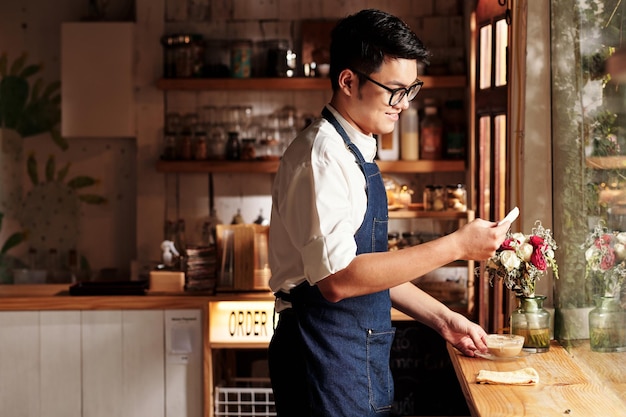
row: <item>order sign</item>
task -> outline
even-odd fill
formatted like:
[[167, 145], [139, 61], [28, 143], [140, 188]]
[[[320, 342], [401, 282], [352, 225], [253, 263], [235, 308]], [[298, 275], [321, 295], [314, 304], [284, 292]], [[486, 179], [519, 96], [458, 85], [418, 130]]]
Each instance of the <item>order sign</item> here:
[[211, 343], [252, 343], [256, 344], [261, 343], [269, 343], [273, 334], [273, 323], [274, 301], [221, 301], [209, 303], [209, 339]]

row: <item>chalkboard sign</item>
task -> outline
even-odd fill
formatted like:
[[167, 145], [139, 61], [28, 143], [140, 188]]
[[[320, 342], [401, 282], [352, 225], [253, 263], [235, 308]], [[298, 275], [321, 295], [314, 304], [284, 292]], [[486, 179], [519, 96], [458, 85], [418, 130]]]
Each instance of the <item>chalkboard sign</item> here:
[[395, 395], [392, 416], [469, 416], [470, 414], [447, 352], [444, 339], [433, 330], [419, 322], [393, 322], [397, 330], [391, 352], [390, 366], [393, 374], [395, 386]]

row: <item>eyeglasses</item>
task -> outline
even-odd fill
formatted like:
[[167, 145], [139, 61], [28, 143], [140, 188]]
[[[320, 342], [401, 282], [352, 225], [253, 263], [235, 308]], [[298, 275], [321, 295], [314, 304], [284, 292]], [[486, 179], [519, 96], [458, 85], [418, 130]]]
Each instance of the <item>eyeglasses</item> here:
[[402, 87], [393, 89], [386, 86], [374, 80], [365, 74], [361, 72], [356, 70], [351, 70], [369, 81], [383, 88], [391, 93], [389, 101], [389, 106], [394, 106], [398, 104], [406, 97], [409, 102], [413, 100], [416, 96], [420, 90], [423, 85], [423, 81], [419, 80], [415, 83], [408, 87]]

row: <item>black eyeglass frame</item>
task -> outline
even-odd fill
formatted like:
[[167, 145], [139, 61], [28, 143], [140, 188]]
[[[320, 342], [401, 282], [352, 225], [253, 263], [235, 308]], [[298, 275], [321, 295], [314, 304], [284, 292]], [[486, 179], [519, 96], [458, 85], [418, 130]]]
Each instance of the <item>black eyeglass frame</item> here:
[[[352, 69], [353, 72], [363, 77], [367, 80], [384, 89], [391, 93], [389, 100], [389, 106], [394, 106], [398, 104], [403, 100], [405, 96], [408, 97], [408, 102], [412, 101], [416, 97], [424, 83], [423, 81], [418, 79], [415, 83], [408, 87], [401, 87], [393, 89], [371, 78], [363, 72], [356, 70]], [[397, 100], [393, 101], [394, 96], [399, 92], [403, 92], [403, 94], [400, 94]], [[411, 97], [411, 90], [414, 89], [413, 95]]]

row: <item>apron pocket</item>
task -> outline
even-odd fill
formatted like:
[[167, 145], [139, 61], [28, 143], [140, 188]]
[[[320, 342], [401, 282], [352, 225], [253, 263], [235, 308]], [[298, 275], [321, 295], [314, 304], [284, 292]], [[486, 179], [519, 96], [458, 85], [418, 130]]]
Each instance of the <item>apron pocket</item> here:
[[390, 352], [391, 346], [395, 332], [394, 328], [383, 332], [368, 330], [367, 335], [367, 371], [370, 403], [376, 412], [381, 411], [389, 410], [392, 406], [394, 392], [393, 391], [393, 381], [389, 365], [390, 361]]

